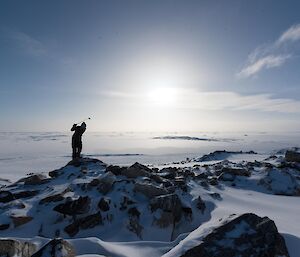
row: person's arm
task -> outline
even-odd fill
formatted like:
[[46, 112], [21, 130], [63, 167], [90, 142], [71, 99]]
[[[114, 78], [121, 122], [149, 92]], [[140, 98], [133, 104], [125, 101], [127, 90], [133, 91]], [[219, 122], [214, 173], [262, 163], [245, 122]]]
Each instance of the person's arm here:
[[86, 130], [86, 124], [87, 123], [83, 122], [80, 127], [81, 127], [81, 129], [82, 135]]
[[77, 125], [75, 124], [73, 124], [73, 128], [72, 126], [71, 131], [75, 131]]

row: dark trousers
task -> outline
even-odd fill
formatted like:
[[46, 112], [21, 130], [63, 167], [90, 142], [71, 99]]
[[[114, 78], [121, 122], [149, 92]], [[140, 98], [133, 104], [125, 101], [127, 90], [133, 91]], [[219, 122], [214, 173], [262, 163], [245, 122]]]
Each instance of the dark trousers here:
[[76, 142], [72, 141], [72, 157], [73, 159], [78, 158], [80, 158], [80, 154], [82, 149], [82, 142]]

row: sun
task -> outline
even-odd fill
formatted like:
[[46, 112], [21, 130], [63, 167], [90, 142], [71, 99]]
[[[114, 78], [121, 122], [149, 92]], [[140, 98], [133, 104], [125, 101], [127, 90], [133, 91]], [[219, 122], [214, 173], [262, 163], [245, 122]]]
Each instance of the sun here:
[[158, 88], [154, 89], [148, 93], [148, 100], [149, 100], [151, 104], [153, 104], [161, 106], [169, 106], [173, 105], [176, 101], [177, 95], [177, 90], [174, 88], [168, 88], [160, 87], [162, 88]]

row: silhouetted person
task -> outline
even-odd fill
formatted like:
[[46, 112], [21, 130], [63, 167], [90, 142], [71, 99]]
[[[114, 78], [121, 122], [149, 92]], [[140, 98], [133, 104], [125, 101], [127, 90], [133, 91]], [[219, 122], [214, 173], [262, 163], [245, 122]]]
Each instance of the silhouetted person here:
[[82, 134], [85, 132], [86, 128], [86, 123], [84, 122], [80, 125], [82, 126], [77, 126], [77, 124], [74, 124], [72, 128], [71, 127], [71, 131], [74, 131], [74, 133], [72, 137], [72, 151], [73, 149], [72, 157], [73, 159], [78, 158], [80, 158], [80, 154], [82, 149]]

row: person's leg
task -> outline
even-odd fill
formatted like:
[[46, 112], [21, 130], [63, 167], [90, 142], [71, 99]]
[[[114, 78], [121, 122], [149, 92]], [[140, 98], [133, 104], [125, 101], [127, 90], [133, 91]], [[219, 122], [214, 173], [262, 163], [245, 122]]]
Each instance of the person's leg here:
[[81, 142], [78, 146], [78, 156], [80, 159], [80, 155], [82, 150], [82, 144]]

